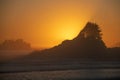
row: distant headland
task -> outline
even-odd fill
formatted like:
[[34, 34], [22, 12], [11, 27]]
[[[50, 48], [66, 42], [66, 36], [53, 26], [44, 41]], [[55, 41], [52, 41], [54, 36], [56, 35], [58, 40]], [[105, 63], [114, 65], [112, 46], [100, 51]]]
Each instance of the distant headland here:
[[0, 50], [31, 50], [32, 49], [30, 43], [25, 42], [23, 39], [19, 39], [15, 40], [6, 40], [2, 43], [0, 45]]

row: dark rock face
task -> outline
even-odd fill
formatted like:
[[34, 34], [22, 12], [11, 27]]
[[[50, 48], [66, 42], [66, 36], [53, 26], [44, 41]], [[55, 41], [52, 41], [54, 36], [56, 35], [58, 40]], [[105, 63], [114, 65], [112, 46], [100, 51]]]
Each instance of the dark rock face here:
[[36, 52], [32, 52], [34, 53], [30, 55], [31, 58], [46, 59], [60, 59], [58, 60], [65, 59], [94, 59], [92, 60], [96, 59], [94, 60], [98, 59], [102, 59], [105, 55], [105, 54], [107, 51], [107, 49], [102, 39], [101, 34], [101, 30], [100, 30], [98, 25], [97, 24], [88, 22], [81, 32], [80, 32], [78, 36], [72, 40], [66, 40], [61, 43], [61, 44], [50, 49], [45, 50], [38, 52], [40, 51]]

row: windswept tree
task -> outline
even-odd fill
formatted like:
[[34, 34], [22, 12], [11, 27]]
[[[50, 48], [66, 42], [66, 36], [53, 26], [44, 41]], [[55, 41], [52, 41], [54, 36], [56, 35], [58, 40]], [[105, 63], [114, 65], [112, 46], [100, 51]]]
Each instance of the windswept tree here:
[[82, 30], [77, 37], [78, 38], [88, 38], [97, 39], [101, 40], [102, 38], [102, 34], [99, 26], [95, 23], [88, 22], [84, 28]]
[[92, 38], [97, 39], [102, 39], [101, 35], [102, 35], [101, 31], [99, 27], [96, 23], [92, 23], [88, 22], [85, 28], [83, 29], [85, 38], [90, 38], [88, 37]]

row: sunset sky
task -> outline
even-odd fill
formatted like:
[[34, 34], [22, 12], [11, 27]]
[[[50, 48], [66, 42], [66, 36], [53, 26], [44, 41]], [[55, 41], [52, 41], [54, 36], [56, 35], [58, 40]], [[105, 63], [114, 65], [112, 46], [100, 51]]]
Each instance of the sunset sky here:
[[87, 21], [95, 22], [99, 25], [102, 30], [103, 34], [103, 39], [108, 47], [114, 46], [120, 43], [120, 0], [0, 0], [0, 43], [6, 40], [13, 39], [11, 40], [19, 39], [23, 39], [27, 42], [31, 43], [32, 47], [38, 48], [39, 47], [51, 47], [61, 43], [63, 40], [68, 39], [72, 39], [77, 36], [80, 31], [85, 25]]

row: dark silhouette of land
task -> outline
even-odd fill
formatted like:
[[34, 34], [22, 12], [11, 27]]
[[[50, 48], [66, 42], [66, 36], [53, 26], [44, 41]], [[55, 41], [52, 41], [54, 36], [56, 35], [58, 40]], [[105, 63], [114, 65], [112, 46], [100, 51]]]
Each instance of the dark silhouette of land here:
[[66, 40], [64, 41], [60, 44], [52, 48], [41, 51], [35, 51], [31, 54], [23, 58], [24, 59], [25, 59], [29, 61], [29, 60], [36, 61], [36, 60], [41, 62], [43, 61], [48, 62], [46, 61], [50, 62], [50, 61], [58, 63], [56, 62], [58, 61], [60, 63], [68, 60], [73, 61], [75, 60], [79, 61], [83, 60], [84, 61], [96, 61], [94, 60], [103, 61], [120, 61], [120, 47], [112, 48], [107, 48], [103, 40], [102, 39], [102, 33], [100, 27], [95, 23], [88, 22], [86, 25], [81, 31], [77, 37], [76, 37], [72, 40]]
[[[37, 51], [32, 52], [30, 55], [24, 56], [20, 59], [18, 60], [21, 61], [32, 62], [36, 61], [42, 63], [50, 63], [48, 62], [57, 63], [61, 63], [67, 61], [99, 61], [120, 61], [120, 47], [108, 48], [106, 46], [103, 40], [102, 39], [102, 32], [99, 26], [95, 23], [88, 22], [85, 26], [80, 32], [77, 37], [76, 37], [72, 40], [66, 40], [62, 42], [62, 43], [56, 46], [49, 49]], [[15, 49], [16, 50], [27, 50], [31, 49], [30, 44], [23, 41], [22, 39], [19, 39], [15, 41], [9, 40], [4, 41], [4, 43], [0, 45], [0, 49], [4, 49], [11, 50]]]

